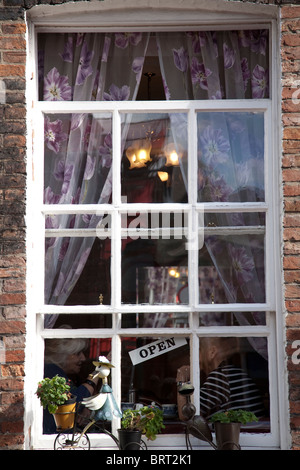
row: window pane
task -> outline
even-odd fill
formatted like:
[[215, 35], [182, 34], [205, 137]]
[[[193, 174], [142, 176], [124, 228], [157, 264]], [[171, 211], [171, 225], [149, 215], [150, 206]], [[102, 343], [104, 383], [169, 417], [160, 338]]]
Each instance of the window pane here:
[[[208, 338], [200, 338], [200, 363], [201, 377], [200, 404], [201, 412], [207, 419], [215, 412], [232, 408], [243, 409], [254, 412], [259, 419], [258, 423], [253, 423], [245, 427], [251, 432], [256, 431], [261, 432], [269, 430], [269, 394], [268, 371], [267, 338], [247, 338], [221, 337]], [[216, 394], [216, 383], [220, 384], [220, 376], [222, 381], [221, 394]]]
[[125, 202], [133, 203], [142, 202], [150, 203], [173, 202], [183, 203], [187, 201], [187, 116], [181, 112], [173, 114], [148, 114], [126, 115], [122, 128], [122, 135], [124, 140], [121, 177], [122, 181], [122, 195]]
[[198, 201], [203, 202], [249, 202], [264, 201], [264, 114], [259, 112], [199, 112], [198, 117]]
[[110, 271], [111, 249], [111, 244], [109, 238], [102, 240], [96, 237], [56, 237], [56, 238], [46, 238], [45, 271], [45, 303], [59, 305], [98, 305], [99, 303], [110, 304], [111, 290]]
[[[183, 345], [174, 349], [172, 339], [168, 337], [159, 339], [148, 337], [147, 338], [123, 337], [122, 342], [121, 362], [122, 392], [122, 405], [126, 406], [127, 402], [134, 403], [151, 404], [153, 401], [159, 405], [168, 404], [174, 404], [174, 415], [165, 415], [164, 422], [166, 426], [165, 433], [184, 433], [185, 426], [180, 423], [178, 418], [177, 399], [177, 369], [182, 366], [189, 363], [189, 344], [188, 339], [182, 338]], [[133, 365], [129, 352], [142, 348], [141, 357], [147, 358], [142, 362]], [[156, 351], [161, 350], [165, 352], [155, 357], [153, 352], [156, 344]]]
[[49, 204], [93, 204], [110, 203], [112, 187], [111, 188], [112, 140], [112, 123], [110, 114], [68, 114], [52, 115], [45, 115], [44, 132], [45, 145], [44, 150], [45, 154], [44, 187], [44, 203]]
[[199, 303], [258, 303], [265, 302], [265, 270], [264, 235], [247, 235], [243, 234], [239, 235], [231, 234], [233, 235], [225, 235], [205, 236], [203, 246], [199, 252]]
[[62, 325], [67, 325], [74, 329], [89, 328], [93, 329], [110, 328], [112, 327], [112, 318], [111, 314], [93, 314], [86, 313], [82, 314], [59, 314], [55, 315], [51, 314], [45, 314], [45, 328], [61, 328]]
[[[45, 354], [44, 361], [45, 365], [44, 376], [51, 378], [57, 374], [71, 381], [71, 392], [76, 396], [78, 401], [82, 401], [82, 399], [91, 395], [91, 391], [88, 390], [84, 384], [89, 374], [94, 372], [95, 368], [93, 361], [98, 360], [99, 355], [104, 356], [108, 356], [111, 351], [111, 338], [92, 338], [88, 339], [82, 338], [58, 338], [56, 339], [45, 339]], [[43, 429], [45, 434], [56, 433], [56, 427], [52, 414], [51, 416], [46, 409], [43, 414]], [[91, 413], [86, 408], [79, 411], [87, 421]], [[99, 380], [95, 388], [96, 393], [100, 390], [101, 384], [101, 380]], [[68, 328], [68, 325], [62, 325], [63, 328]]]
[[233, 326], [256, 325], [266, 325], [266, 316], [265, 312], [225, 312], [221, 313], [217, 312], [207, 312], [205, 313], [199, 313], [199, 326]]
[[269, 31], [265, 29], [258, 30], [165, 32], [150, 33], [146, 32], [106, 33], [38, 33], [39, 99], [47, 101], [144, 100], [170, 99], [176, 100], [237, 99], [257, 99], [269, 97]]
[[[234, 228], [239, 227], [240, 232], [242, 227], [252, 227], [256, 232], [259, 230], [264, 232], [265, 228], [265, 213], [261, 212], [227, 212], [225, 213], [204, 213], [204, 219], [205, 233], [217, 231], [217, 227], [230, 227]], [[249, 229], [245, 230], [249, 233], [250, 231]]]
[[143, 312], [135, 314], [122, 314], [122, 328], [154, 328], [158, 327], [171, 328], [181, 328], [189, 326], [189, 314], [186, 312], [173, 312], [175, 313], [167, 312], [147, 312], [149, 313]]
[[144, 240], [140, 239], [134, 240], [128, 238], [123, 240], [122, 261], [122, 303], [131, 303], [164, 304], [188, 303], [188, 295], [183, 295], [179, 299], [179, 293], [182, 288], [187, 285], [187, 277], [188, 255], [186, 248], [186, 239], [178, 240], [173, 239], [159, 240]]
[[53, 243], [54, 238], [65, 230], [67, 230], [69, 234], [74, 237], [75, 231], [81, 231], [82, 234], [88, 236], [88, 234], [92, 235], [96, 235], [99, 239], [103, 240], [111, 236], [111, 214], [101, 211], [101, 205], [98, 210], [94, 213], [70, 214], [47, 214], [45, 221], [46, 237], [49, 239], [48, 244]]

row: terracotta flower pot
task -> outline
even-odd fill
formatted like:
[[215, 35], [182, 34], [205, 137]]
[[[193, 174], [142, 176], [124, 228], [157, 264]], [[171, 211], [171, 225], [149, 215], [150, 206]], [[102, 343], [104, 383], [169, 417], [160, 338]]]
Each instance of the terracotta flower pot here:
[[219, 450], [240, 450], [239, 440], [240, 432], [240, 423], [224, 423], [216, 422], [215, 424], [216, 438], [217, 446]]
[[56, 425], [58, 431], [60, 431], [73, 428], [74, 426], [76, 406], [76, 397], [72, 397], [72, 398], [68, 400], [65, 404], [58, 406], [58, 407], [55, 413], [53, 414]]

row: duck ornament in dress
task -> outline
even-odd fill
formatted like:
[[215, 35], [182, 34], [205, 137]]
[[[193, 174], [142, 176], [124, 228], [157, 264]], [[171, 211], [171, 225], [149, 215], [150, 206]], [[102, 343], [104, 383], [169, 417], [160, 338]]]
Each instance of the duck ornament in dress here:
[[111, 388], [108, 384], [107, 378], [109, 375], [112, 367], [114, 367], [108, 360], [105, 356], [100, 356], [98, 361], [92, 362], [96, 367], [95, 372], [93, 375], [94, 378], [98, 376], [102, 379], [102, 385], [99, 394], [86, 398], [84, 398], [82, 403], [89, 409], [94, 412], [93, 415], [93, 420], [97, 421], [99, 420], [106, 421], [110, 421], [114, 418], [121, 418], [122, 414], [116, 402]]

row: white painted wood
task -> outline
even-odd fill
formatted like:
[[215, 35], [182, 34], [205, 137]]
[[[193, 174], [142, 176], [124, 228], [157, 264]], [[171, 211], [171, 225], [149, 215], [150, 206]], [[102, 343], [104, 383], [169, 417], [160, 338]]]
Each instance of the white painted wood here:
[[[28, 95], [33, 106], [29, 113], [30, 128], [34, 134], [34, 141], [29, 140], [29, 146], [33, 151], [28, 153], [29, 180], [28, 185], [28, 253], [31, 269], [28, 274], [28, 336], [27, 357], [34, 357], [35, 364], [29, 380], [35, 380], [41, 376], [43, 369], [43, 339], [59, 337], [112, 338], [112, 361], [116, 367], [112, 373], [113, 390], [118, 401], [121, 396], [120, 368], [121, 364], [121, 336], [137, 336], [166, 337], [172, 334], [190, 339], [192, 378], [195, 385], [194, 401], [198, 410], [200, 378], [198, 364], [199, 339], [203, 336], [252, 336], [269, 338], [270, 375], [272, 434], [242, 435], [241, 445], [251, 448], [287, 447], [286, 395], [285, 384], [280, 373], [284, 369], [281, 279], [280, 274], [282, 270], [277, 252], [280, 242], [278, 231], [280, 227], [279, 210], [280, 198], [275, 198], [279, 180], [278, 164], [273, 164], [279, 156], [279, 108], [277, 62], [279, 56], [277, 48], [278, 37], [277, 24], [278, 8], [270, 5], [259, 5], [221, 0], [188, 0], [176, 2], [169, 0], [105, 0], [73, 3], [53, 6], [45, 5], [34, 6], [27, 14], [29, 51], [33, 51], [28, 58]], [[189, 101], [151, 102], [37, 102], [36, 31], [114, 31], [118, 30], [173, 31], [192, 29], [207, 30], [253, 28], [253, 24], [271, 29], [272, 38], [270, 59], [272, 74], [272, 100]], [[197, 151], [195, 141], [190, 137], [188, 150], [191, 161], [188, 176], [190, 188], [189, 204], [122, 204], [120, 196], [120, 125], [122, 114], [133, 112], [187, 112], [191, 134], [196, 132], [196, 111], [260, 111], [266, 113], [266, 203], [197, 203], [196, 158]], [[120, 298], [121, 272], [121, 235], [139, 233], [120, 229], [121, 215], [132, 211], [185, 212], [189, 215], [189, 231], [198, 230], [194, 225], [195, 215], [204, 210], [211, 213], [234, 212], [266, 212], [266, 227], [212, 227], [204, 229], [206, 234], [231, 232], [262, 233], [266, 231], [267, 294], [266, 303], [258, 304], [199, 304], [197, 296], [197, 259], [189, 252], [189, 272], [193, 274], [189, 283], [190, 305], [123, 305]], [[43, 159], [41, 153], [43, 138], [43, 114], [56, 114], [69, 112], [111, 113], [113, 117], [114, 152], [113, 173], [114, 201], [112, 205], [79, 205], [51, 206], [42, 204], [43, 180]], [[112, 215], [112, 227], [108, 233], [113, 239], [112, 274], [112, 305], [78, 306], [52, 306], [43, 304], [44, 254], [43, 233], [47, 236], [95, 236], [93, 231], [44, 230], [44, 217], [48, 214], [99, 214], [99, 210]], [[128, 313], [153, 312], [189, 313], [189, 326], [185, 328], [121, 329], [121, 315]], [[44, 315], [53, 314], [112, 314], [113, 326], [107, 329], [45, 330], [43, 326]], [[214, 327], [199, 327], [198, 315], [202, 312], [240, 312], [266, 312], [268, 322], [262, 326]], [[34, 413], [33, 440], [35, 448], [53, 448], [53, 436], [41, 436], [41, 409], [33, 397], [29, 386], [27, 402], [31, 402]], [[163, 435], [149, 446], [154, 449], [185, 449], [183, 436]], [[95, 436], [92, 444], [97, 447], [109, 448], [112, 444]], [[193, 448], [208, 448], [206, 444], [192, 438]], [[117, 429], [118, 423], [113, 422], [113, 431]], [[276, 425], [279, 416], [280, 428]], [[27, 371], [31, 367], [27, 360]], [[36, 321], [36, 332], [33, 326]]]

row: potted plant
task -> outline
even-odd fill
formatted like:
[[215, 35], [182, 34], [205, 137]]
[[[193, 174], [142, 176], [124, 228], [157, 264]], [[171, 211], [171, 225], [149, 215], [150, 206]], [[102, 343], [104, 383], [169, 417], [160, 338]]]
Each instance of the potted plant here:
[[141, 446], [141, 436], [145, 435], [148, 440], [155, 440], [158, 433], [165, 427], [163, 423], [163, 412], [158, 407], [152, 406], [144, 406], [139, 409], [126, 409], [123, 413], [121, 421], [121, 429], [118, 430], [120, 446], [122, 450], [140, 450]]
[[74, 423], [76, 402], [76, 397], [70, 393], [70, 386], [66, 379], [58, 375], [57, 375], [52, 378], [45, 378], [39, 382], [36, 392], [35, 392], [41, 403], [44, 409], [48, 409], [49, 413], [53, 414], [56, 423], [57, 429], [69, 429], [73, 427]]
[[240, 432], [240, 428], [241, 424], [245, 424], [258, 420], [254, 413], [246, 410], [238, 409], [236, 410], [231, 410], [219, 412], [215, 413], [210, 419], [210, 422], [214, 423], [215, 430], [216, 434], [217, 448], [220, 450], [240, 450], [239, 440]]

